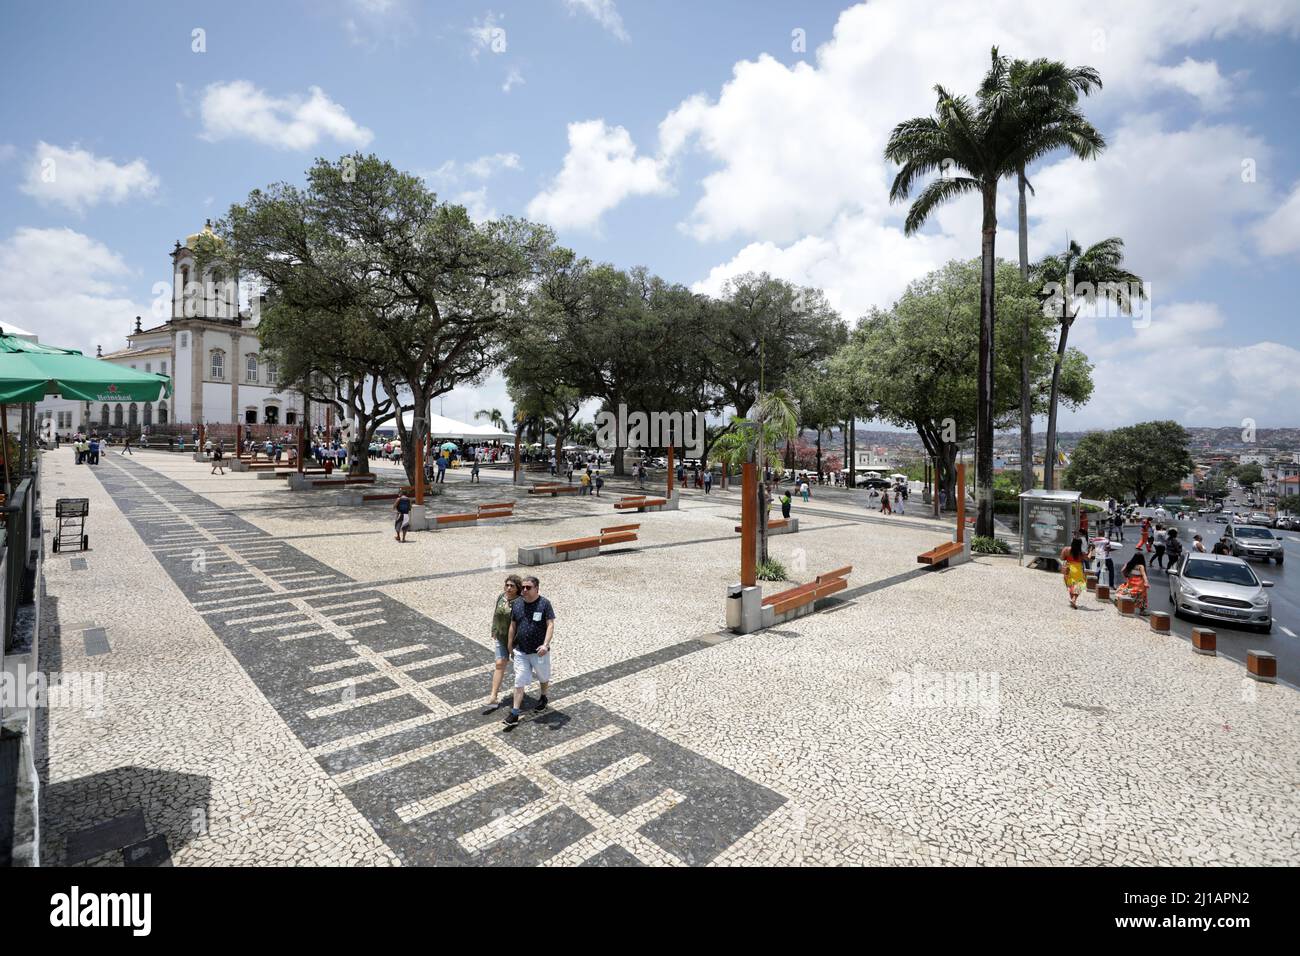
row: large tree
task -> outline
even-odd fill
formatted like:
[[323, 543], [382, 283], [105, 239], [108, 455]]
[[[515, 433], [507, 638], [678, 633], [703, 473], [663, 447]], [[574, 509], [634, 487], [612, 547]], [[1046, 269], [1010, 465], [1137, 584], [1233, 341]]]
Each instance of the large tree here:
[[1084, 249], [1074, 240], [1070, 241], [1064, 254], [1045, 257], [1033, 270], [1047, 311], [1059, 320], [1056, 362], [1049, 401], [1044, 468], [1044, 488], [1053, 488], [1056, 463], [1056, 444], [1059, 380], [1066, 352], [1069, 332], [1080, 311], [1086, 306], [1114, 307], [1123, 315], [1131, 312], [1134, 297], [1141, 298], [1146, 294], [1141, 278], [1126, 268], [1123, 259], [1124, 242], [1113, 236]]
[[1141, 503], [1151, 500], [1155, 495], [1176, 492], [1183, 479], [1193, 472], [1194, 466], [1188, 447], [1190, 438], [1186, 430], [1175, 421], [1146, 422], [1105, 432], [1092, 432], [1084, 436], [1073, 450], [1066, 476], [1068, 486], [1094, 498], [1115, 497], [1121, 499], [1131, 496]]
[[[889, 310], [875, 309], [859, 322], [846, 347], [833, 358], [828, 378], [848, 381], [847, 390], [867, 400], [869, 415], [901, 427], [914, 428], [938, 470], [938, 485], [946, 491], [949, 503], [956, 501], [955, 464], [959, 448], [975, 434], [982, 265], [976, 260], [952, 263], [913, 282]], [[1027, 319], [1030, 324], [1031, 407], [1041, 411], [1046, 405], [1052, 366], [1053, 345], [1050, 335], [1054, 322], [1042, 314], [1034, 289], [1022, 280], [1014, 265], [1000, 261], [997, 266], [995, 397], [994, 418], [999, 427], [1011, 427], [1018, 418], [1021, 327]], [[1084, 355], [1074, 348], [1067, 357], [1061, 392], [1072, 405], [1086, 402], [1092, 391], [1090, 368]]]
[[[1019, 108], [1032, 116], [1042, 117], [1075, 107], [1080, 94], [1087, 95], [1094, 87], [1101, 90], [1102, 84], [1099, 73], [1091, 67], [1069, 67], [1061, 62], [1041, 58], [1031, 61], [1016, 59], [1005, 74], [991, 74], [987, 79], [997, 80], [983, 95], [990, 96], [1013, 95]], [[1020, 426], [1021, 488], [1032, 488], [1036, 481], [1033, 464], [1033, 413], [1030, 403], [1031, 371], [1027, 362], [1022, 360]], [[1030, 279], [1030, 264], [1028, 250], [1028, 214], [1027, 193], [1033, 190], [1026, 175], [1026, 163], [1022, 163], [1016, 171], [1018, 198], [1018, 230], [1019, 262], [1022, 279]], [[1028, 357], [1027, 342], [1030, 330], [1027, 322], [1022, 327], [1022, 357]]]
[[917, 233], [936, 209], [949, 200], [970, 194], [979, 194], [982, 206], [981, 277], [976, 408], [977, 535], [994, 535], [994, 498], [993, 489], [995, 266], [997, 188], [1001, 179], [1056, 149], [1065, 148], [1084, 158], [1095, 155], [1105, 141], [1076, 109], [1063, 107], [1048, 114], [1026, 112], [1010, 90], [1010, 64], [994, 47], [991, 66], [975, 102], [936, 85], [937, 100], [934, 115], [905, 120], [893, 130], [883, 155], [900, 166], [891, 188], [890, 201], [904, 201], [928, 174], [941, 174], [919, 191], [908, 212], [904, 229], [908, 236]]
[[440, 202], [419, 177], [401, 172], [377, 157], [355, 154], [334, 162], [319, 159], [308, 173], [305, 189], [283, 183], [252, 192], [244, 203], [235, 204], [216, 228], [237, 268], [261, 278], [285, 306], [339, 321], [359, 321], [367, 334], [366, 353], [380, 352], [383, 360], [376, 373], [388, 395], [408, 397], [414, 412], [413, 430], [397, 416], [408, 479], [414, 480], [416, 448], [427, 438], [426, 415], [432, 399], [460, 385], [477, 382], [500, 363], [502, 344], [522, 323], [531, 282], [555, 251], [553, 236], [546, 228], [511, 217], [476, 224], [462, 206]]

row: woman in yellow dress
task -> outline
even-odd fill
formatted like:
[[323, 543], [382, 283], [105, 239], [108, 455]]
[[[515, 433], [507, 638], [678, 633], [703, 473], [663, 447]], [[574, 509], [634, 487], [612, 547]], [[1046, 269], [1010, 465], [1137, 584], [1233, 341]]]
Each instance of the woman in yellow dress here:
[[1083, 567], [1084, 556], [1081, 538], [1075, 536], [1069, 548], [1062, 549], [1061, 556], [1064, 581], [1069, 595], [1071, 607], [1077, 609], [1077, 600], [1085, 585], [1085, 575]]

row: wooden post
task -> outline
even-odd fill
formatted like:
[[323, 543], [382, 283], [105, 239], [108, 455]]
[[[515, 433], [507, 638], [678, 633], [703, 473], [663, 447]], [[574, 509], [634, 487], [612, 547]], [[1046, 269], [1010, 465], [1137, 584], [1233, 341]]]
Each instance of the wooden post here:
[[965, 463], [957, 463], [957, 531], [956, 543], [960, 544], [964, 543], [965, 527]]
[[[7, 503], [12, 494], [11, 475], [11, 470], [8, 449], [7, 404], [0, 404], [0, 442], [3, 442], [3, 447], [0, 447], [0, 455], [3, 455], [5, 483], [5, 499]], [[18, 557], [12, 557], [15, 561]]]
[[304, 470], [304, 461], [306, 446], [304, 431], [306, 425], [298, 425], [298, 432], [296, 462], [296, 466], [298, 474], [303, 474]]
[[742, 485], [741, 552], [740, 581], [743, 586], [756, 586], [757, 492], [756, 465], [752, 462], [745, 462], [742, 467]]
[[671, 498], [673, 493], [674, 487], [675, 470], [674, 461], [674, 450], [672, 445], [668, 445], [666, 450], [667, 452], [667, 497]]
[[242, 436], [242, 425], [237, 422], [236, 425], [235, 454], [235, 458], [238, 458], [242, 456], [242, 447], [243, 443]]

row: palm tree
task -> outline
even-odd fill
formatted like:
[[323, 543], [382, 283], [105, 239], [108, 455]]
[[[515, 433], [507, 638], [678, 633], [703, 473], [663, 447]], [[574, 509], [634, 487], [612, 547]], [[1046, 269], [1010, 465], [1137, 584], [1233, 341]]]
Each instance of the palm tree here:
[[[1062, 62], [1041, 58], [1031, 61], [1016, 59], [1009, 69], [1009, 81], [1022, 111], [1043, 116], [1074, 107], [1080, 94], [1088, 95], [1094, 86], [1099, 89], [1103, 86], [1098, 72], [1090, 67], [1069, 68]], [[1020, 427], [1021, 489], [1029, 489], [1035, 486], [1033, 462], [1033, 422], [1029, 341], [1030, 325], [1027, 316], [1021, 327]], [[1033, 191], [1025, 172], [1025, 164], [1021, 165], [1015, 172], [1018, 190], [1019, 259], [1022, 278], [1029, 279], [1027, 193]], [[988, 95], [997, 95], [998, 90], [992, 89]]]
[[1076, 241], [1071, 240], [1064, 255], [1045, 257], [1034, 269], [1044, 289], [1053, 284], [1058, 291], [1044, 296], [1058, 314], [1061, 327], [1051, 382], [1045, 455], [1044, 488], [1052, 489], [1056, 462], [1056, 429], [1060, 376], [1070, 328], [1083, 304], [1093, 304], [1099, 299], [1113, 302], [1122, 314], [1131, 313], [1132, 297], [1144, 298], [1146, 294], [1142, 279], [1125, 268], [1123, 261], [1123, 240], [1112, 236], [1083, 250]]
[[487, 419], [492, 426], [502, 431], [506, 430], [506, 421], [499, 409], [493, 408], [491, 409], [481, 409], [473, 415], [476, 420], [483, 419]]
[[919, 191], [905, 218], [905, 235], [915, 234], [942, 203], [973, 192], [982, 199], [982, 261], [977, 396], [976, 460], [978, 513], [975, 534], [994, 535], [993, 438], [994, 281], [997, 189], [999, 181], [1055, 149], [1064, 148], [1088, 158], [1104, 147], [1104, 140], [1077, 110], [1063, 106], [1049, 114], [1023, 110], [1011, 87], [1009, 62], [994, 47], [992, 61], [976, 102], [936, 86], [937, 101], [934, 115], [905, 120], [894, 129], [884, 152], [885, 158], [901, 166], [891, 187], [891, 202], [906, 200], [922, 176], [937, 172], [942, 175]]

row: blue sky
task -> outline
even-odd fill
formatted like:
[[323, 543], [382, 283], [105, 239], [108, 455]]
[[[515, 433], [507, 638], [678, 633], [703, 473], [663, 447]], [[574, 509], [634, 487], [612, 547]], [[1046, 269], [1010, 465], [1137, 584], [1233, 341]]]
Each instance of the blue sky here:
[[[1097, 394], [1087, 408], [1065, 416], [1064, 427], [1104, 427], [1161, 415], [1193, 424], [1294, 424], [1300, 349], [1291, 284], [1300, 246], [1300, 3], [1264, 0], [1249, 4], [1100, 2], [1074, 22], [1050, 4], [992, 3], [684, 3], [599, 0], [417, 4], [408, 0], [327, 0], [319, 3], [229, 4], [200, 8], [148, 3], [7, 5], [0, 12], [0, 69], [9, 95], [0, 102], [0, 324], [16, 324], [65, 345], [117, 347], [167, 274], [170, 246], [255, 188], [279, 180], [299, 181], [312, 159], [362, 148], [427, 177], [436, 190], [482, 217], [509, 213], [544, 220], [578, 253], [625, 266], [643, 264], [668, 278], [714, 292], [735, 272], [762, 269], [825, 289], [847, 320], [894, 299], [908, 282], [951, 257], [977, 255], [979, 210], [973, 202], [945, 209], [920, 238], [901, 236], [902, 207], [886, 202], [890, 171], [879, 152], [893, 122], [931, 110], [934, 83], [972, 91], [994, 43], [1013, 56], [1048, 56], [1100, 69], [1106, 88], [1086, 104], [1111, 146], [1095, 164], [1051, 156], [1032, 172], [1031, 255], [1057, 248], [1068, 234], [1087, 242], [1117, 234], [1128, 243], [1130, 267], [1153, 283], [1150, 327], [1119, 319], [1080, 320], [1071, 338], [1096, 361]], [[448, 415], [506, 401], [496, 380], [447, 398]], [[999, 249], [1010, 258], [1017, 248], [1011, 188], [1001, 199]]]

